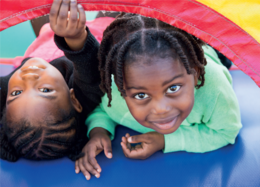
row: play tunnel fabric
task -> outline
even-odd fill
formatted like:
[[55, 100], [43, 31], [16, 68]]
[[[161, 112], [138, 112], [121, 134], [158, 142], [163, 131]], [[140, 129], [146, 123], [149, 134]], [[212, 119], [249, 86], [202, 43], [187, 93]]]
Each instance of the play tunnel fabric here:
[[[81, 3], [86, 10], [96, 10], [119, 11], [138, 13], [142, 15], [159, 19], [184, 30], [192, 34], [208, 43], [229, 58], [240, 69], [250, 76], [254, 80], [259, 87], [260, 85], [260, 65], [259, 61], [260, 53], [260, 28], [259, 24], [260, 18], [260, 4], [258, 0], [222, 0], [218, 1], [206, 0], [201, 0], [197, 1], [191, 0], [163, 0], [159, 1], [147, 0], [79, 0], [78, 3]], [[50, 8], [53, 1], [49, 0], [36, 1], [30, 0], [1, 0], [0, 13], [0, 30], [3, 30], [18, 23], [38, 17], [49, 13]]]

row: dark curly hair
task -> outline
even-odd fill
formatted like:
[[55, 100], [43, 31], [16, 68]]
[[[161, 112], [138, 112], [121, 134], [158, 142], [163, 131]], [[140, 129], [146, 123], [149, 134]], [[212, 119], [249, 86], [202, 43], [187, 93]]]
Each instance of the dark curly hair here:
[[12, 117], [7, 117], [7, 113], [4, 109], [1, 122], [2, 126], [0, 128], [0, 158], [10, 161], [15, 162], [21, 157], [23, 157], [32, 160], [41, 160], [54, 159], [62, 157], [67, 156], [74, 161], [82, 156], [80, 153], [87, 140], [86, 136], [87, 128], [77, 112], [72, 107], [69, 113], [59, 108], [58, 114], [60, 115], [56, 116], [59, 120], [54, 121], [50, 119], [46, 118], [42, 121], [40, 121], [36, 124], [32, 124], [27, 118], [21, 119], [17, 122], [13, 121]]
[[99, 63], [99, 68], [101, 75], [101, 82], [100, 87], [107, 95], [109, 99], [108, 106], [111, 106], [112, 95], [111, 94], [111, 75], [114, 74], [115, 81], [122, 96], [125, 96], [125, 91], [123, 88], [123, 72], [124, 64], [130, 63], [139, 57], [143, 55], [155, 56], [166, 51], [171, 51], [171, 56], [175, 59], [179, 59], [183, 64], [188, 74], [190, 74], [198, 72], [198, 78], [200, 82], [195, 88], [199, 88], [204, 85], [205, 80], [204, 76], [205, 72], [204, 67], [207, 64], [202, 47], [204, 42], [191, 35], [184, 31], [156, 19], [142, 16], [137, 14], [129, 13], [121, 13], [107, 28], [104, 32], [102, 41], [100, 47], [98, 56], [100, 64]]

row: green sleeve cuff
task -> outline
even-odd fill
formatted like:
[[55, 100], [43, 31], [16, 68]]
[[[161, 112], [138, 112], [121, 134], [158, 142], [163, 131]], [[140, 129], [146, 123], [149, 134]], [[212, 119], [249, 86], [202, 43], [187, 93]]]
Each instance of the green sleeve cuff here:
[[113, 140], [114, 138], [115, 132], [115, 128], [116, 126], [114, 122], [109, 120], [102, 120], [102, 121], [98, 119], [92, 119], [88, 125], [87, 123], [88, 129], [87, 136], [89, 139], [89, 134], [92, 129], [98, 127], [100, 127], [107, 130], [110, 134], [110, 139]]
[[105, 112], [98, 106], [90, 115], [86, 120], [85, 123], [88, 127], [87, 135], [89, 138], [89, 134], [90, 132], [93, 128], [100, 127], [106, 129], [109, 133], [110, 131], [110, 139], [113, 140], [114, 138], [115, 132], [115, 128], [117, 124], [108, 116], [106, 112]]
[[161, 150], [165, 153], [167, 153], [171, 152], [180, 151], [184, 150], [184, 142], [185, 144], [183, 134], [181, 128], [178, 128], [176, 131], [170, 134], [168, 134], [164, 135], [165, 142], [165, 146], [163, 150]]

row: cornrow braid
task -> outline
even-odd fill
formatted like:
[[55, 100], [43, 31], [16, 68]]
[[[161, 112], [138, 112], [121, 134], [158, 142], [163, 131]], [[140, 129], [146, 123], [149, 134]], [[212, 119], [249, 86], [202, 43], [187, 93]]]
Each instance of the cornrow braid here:
[[119, 87], [119, 90], [123, 96], [126, 96], [125, 90], [123, 88], [123, 66], [125, 53], [126, 53], [130, 46], [132, 44], [138, 40], [139, 39], [139, 35], [140, 31], [138, 32], [137, 32], [133, 35], [123, 44], [118, 52], [116, 67], [116, 73], [117, 77], [116, 82]]
[[39, 160], [54, 159], [66, 156], [73, 160], [77, 158], [86, 142], [85, 136], [87, 129], [83, 123], [76, 111], [73, 108], [69, 113], [62, 110], [60, 110], [60, 120], [56, 121], [45, 119], [45, 122], [39, 122], [42, 124], [31, 124], [28, 120], [24, 119], [19, 120], [18, 124], [11, 118], [7, 118], [6, 110], [4, 110], [0, 130], [0, 144], [1, 148], [0, 157], [3, 159], [10, 161], [16, 161], [20, 157], [27, 158], [33, 160]]
[[168, 50], [172, 50], [172, 55], [175, 55], [174, 58], [178, 58], [185, 68], [188, 74], [194, 74], [198, 73], [199, 84], [195, 88], [199, 88], [204, 85], [205, 79], [204, 77], [205, 73], [204, 66], [207, 64], [202, 47], [205, 43], [184, 31], [156, 19], [142, 16], [137, 14], [129, 13], [121, 13], [107, 28], [104, 32], [98, 56], [100, 62], [99, 66], [101, 77], [101, 82], [100, 87], [107, 95], [109, 100], [107, 106], [111, 106], [112, 97], [111, 80], [111, 75], [114, 74], [115, 81], [122, 96], [127, 96], [123, 87], [124, 77], [123, 73], [125, 63], [131, 63], [129, 59], [133, 58], [134, 59], [138, 56], [146, 54], [156, 55], [158, 51], [161, 52]]

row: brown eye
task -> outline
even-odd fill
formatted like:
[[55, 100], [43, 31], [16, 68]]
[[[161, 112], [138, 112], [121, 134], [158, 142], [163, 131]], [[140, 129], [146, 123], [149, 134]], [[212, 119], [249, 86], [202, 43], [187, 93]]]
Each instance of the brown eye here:
[[40, 88], [39, 90], [44, 93], [50, 92], [54, 90], [52, 90], [47, 88]]
[[147, 94], [143, 93], [139, 93], [135, 95], [135, 98], [139, 100], [145, 99], [149, 97]]
[[13, 91], [11, 94], [12, 96], [16, 96], [21, 94], [22, 92], [22, 90], [15, 90], [17, 91]]
[[177, 92], [180, 88], [182, 86], [176, 85], [172, 85], [174, 86], [170, 86], [167, 90], [166, 93], [173, 93]]

